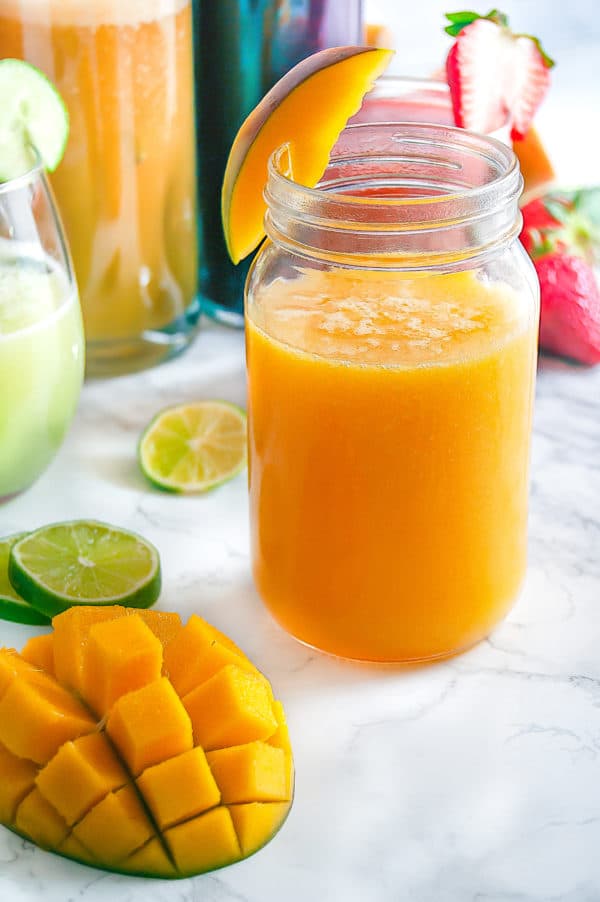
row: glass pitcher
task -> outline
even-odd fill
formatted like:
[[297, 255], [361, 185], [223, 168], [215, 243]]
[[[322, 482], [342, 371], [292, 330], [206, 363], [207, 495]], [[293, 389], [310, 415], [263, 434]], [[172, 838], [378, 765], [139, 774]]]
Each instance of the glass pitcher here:
[[13, 0], [0, 4], [0, 56], [21, 57], [41, 68], [56, 84], [68, 106], [72, 130], [65, 157], [52, 180], [70, 244], [82, 302], [86, 333], [88, 373], [97, 376], [144, 368], [185, 349], [192, 337], [198, 312], [196, 298], [197, 272], [191, 0]]

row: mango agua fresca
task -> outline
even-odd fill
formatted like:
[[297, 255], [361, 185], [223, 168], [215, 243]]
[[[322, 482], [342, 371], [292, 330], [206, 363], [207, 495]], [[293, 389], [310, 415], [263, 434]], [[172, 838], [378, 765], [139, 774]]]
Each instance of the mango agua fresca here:
[[259, 593], [280, 623], [301, 641], [337, 655], [379, 661], [423, 660], [460, 651], [487, 635], [515, 602], [526, 570], [528, 474], [537, 333], [537, 291], [529, 263], [518, 242], [520, 175], [511, 150], [493, 140], [435, 126], [359, 125], [346, 131], [319, 191], [308, 191], [290, 181], [273, 162], [267, 188], [269, 241], [257, 258], [248, 289], [247, 338], [249, 388], [250, 488], [254, 574]]
[[88, 362], [91, 372], [110, 372], [143, 366], [185, 345], [187, 321], [196, 290], [196, 245], [191, 4], [189, 0], [7, 0], [0, 5], [0, 56], [24, 58], [42, 69], [58, 87], [69, 109], [72, 130], [64, 160], [52, 179], [73, 256], [81, 296], [88, 347]]

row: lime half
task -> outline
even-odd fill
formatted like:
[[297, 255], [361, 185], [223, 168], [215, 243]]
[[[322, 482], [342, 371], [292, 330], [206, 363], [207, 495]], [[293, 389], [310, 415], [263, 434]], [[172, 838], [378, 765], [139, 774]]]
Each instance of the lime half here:
[[35, 625], [47, 625], [50, 621], [48, 617], [38, 611], [22, 599], [13, 588], [8, 577], [8, 566], [10, 551], [13, 545], [28, 533], [21, 533], [0, 539], [0, 618], [14, 622]]
[[69, 134], [69, 119], [66, 107], [58, 91], [43, 73], [33, 66], [23, 61], [14, 59], [1, 59], [0, 64], [0, 180], [5, 181], [23, 174], [30, 168], [33, 162], [32, 147], [37, 151], [45, 168], [53, 172], [62, 159]]
[[246, 466], [246, 414], [242, 409], [231, 403], [222, 401], [203, 401], [178, 406], [162, 411], [151, 423], [141, 438], [139, 449], [139, 459], [141, 470], [151, 483], [164, 490], [183, 493], [197, 493], [206, 491], [224, 483], [239, 473]]
[[47, 526], [27, 535], [12, 546], [9, 561], [9, 578], [16, 591], [37, 610], [51, 617], [74, 605], [110, 605], [117, 604], [139, 608], [151, 606], [158, 597], [161, 585], [160, 561], [156, 548], [138, 535], [103, 523], [91, 521], [72, 521]]

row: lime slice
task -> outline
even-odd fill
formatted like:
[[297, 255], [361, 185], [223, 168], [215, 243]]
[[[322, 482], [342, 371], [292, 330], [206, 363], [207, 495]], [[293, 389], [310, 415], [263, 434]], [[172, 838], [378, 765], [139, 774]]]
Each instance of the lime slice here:
[[8, 575], [8, 566], [10, 551], [13, 545], [28, 533], [20, 533], [0, 539], [0, 618], [6, 620], [19, 623], [38, 625], [47, 625], [50, 621], [48, 617], [39, 612], [20, 597], [11, 585]]
[[0, 180], [5, 181], [20, 175], [30, 168], [34, 160], [31, 147], [36, 149], [46, 170], [54, 171], [62, 159], [69, 133], [69, 119], [66, 107], [58, 91], [42, 72], [28, 63], [14, 59], [1, 59], [0, 64]]
[[222, 484], [236, 475], [245, 467], [247, 455], [246, 446], [246, 416], [244, 411], [235, 405], [224, 401], [202, 401], [178, 406], [162, 411], [151, 423], [141, 438], [139, 449], [139, 461], [142, 472], [153, 485], [168, 491], [184, 493], [197, 493], [206, 491]]
[[16, 591], [37, 610], [51, 617], [74, 605], [121, 605], [142, 608], [151, 606], [158, 597], [161, 585], [161, 577], [159, 555], [154, 546], [136, 534], [103, 523], [92, 521], [73, 521], [46, 526], [25, 536], [12, 546], [9, 561], [9, 578]]

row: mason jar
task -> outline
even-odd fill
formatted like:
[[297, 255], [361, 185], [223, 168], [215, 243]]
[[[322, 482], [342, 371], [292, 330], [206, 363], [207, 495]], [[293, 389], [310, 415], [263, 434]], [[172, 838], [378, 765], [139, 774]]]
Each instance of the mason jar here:
[[247, 283], [247, 357], [249, 388], [250, 499], [253, 573], [261, 598], [283, 627], [304, 643], [340, 656], [371, 661], [419, 661], [453, 654], [483, 639], [511, 608], [518, 595], [526, 569], [528, 480], [540, 296], [533, 268], [519, 241], [522, 180], [514, 152], [500, 141], [444, 125], [365, 123], [348, 126], [337, 145], [321, 184], [313, 190], [292, 181], [286, 146], [271, 158], [266, 189], [266, 241], [256, 259]]

